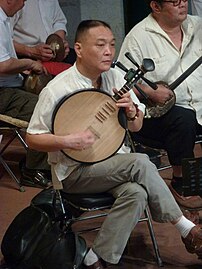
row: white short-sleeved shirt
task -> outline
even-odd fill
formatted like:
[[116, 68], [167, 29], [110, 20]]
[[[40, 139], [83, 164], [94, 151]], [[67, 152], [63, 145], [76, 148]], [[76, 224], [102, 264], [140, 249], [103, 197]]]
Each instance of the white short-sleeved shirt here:
[[67, 20], [59, 5], [58, 0], [27, 0], [23, 8], [14, 15], [12, 19], [12, 23], [14, 28], [14, 34], [13, 38], [16, 42], [27, 45], [32, 46], [42, 42], [44, 43], [49, 35], [59, 30], [63, 30], [67, 33], [66, 26]]
[[[80, 74], [76, 67], [76, 63], [75, 65], [61, 73], [52, 80], [48, 84], [42, 91], [39, 96], [39, 100], [36, 106], [28, 127], [27, 132], [31, 134], [38, 134], [51, 133], [52, 125], [52, 116], [56, 106], [62, 98], [75, 91], [81, 89], [89, 89], [93, 88], [92, 81]], [[72, 170], [79, 164], [65, 156], [62, 152], [58, 151], [59, 152], [49, 152], [49, 160], [50, 164], [55, 164], [55, 171], [59, 179], [61, 180], [65, 179]], [[123, 77], [119, 70], [111, 69], [109, 71], [102, 73], [102, 89], [112, 95], [113, 95], [113, 88], [121, 89], [126, 82]], [[140, 110], [144, 113], [145, 107], [142, 103], [141, 104], [132, 90], [131, 95], [133, 100], [138, 106]], [[120, 152], [121, 153], [125, 152], [125, 148], [123, 148]]]
[[[120, 61], [128, 68], [133, 67], [132, 63], [123, 55], [127, 52], [130, 52], [139, 65], [145, 57], [153, 59], [155, 66], [155, 70], [146, 74], [145, 77], [154, 82], [163, 81], [169, 85], [172, 83], [183, 73], [198, 59], [202, 56], [202, 17], [188, 15], [186, 20], [182, 24], [183, 37], [182, 46], [180, 52], [178, 49], [173, 43], [169, 37], [160, 27], [151, 14], [150, 14], [132, 29], [125, 38], [120, 51], [118, 59]], [[174, 91], [176, 95], [176, 105], [195, 110], [196, 112], [198, 122], [202, 125], [202, 63], [198, 68], [177, 87]]]
[[[0, 63], [10, 59], [11, 58], [17, 58], [13, 44], [12, 35], [12, 31], [10, 27], [10, 19], [5, 13], [1, 7], [0, 8]], [[17, 74], [15, 75], [0, 76], [0, 87], [18, 87], [22, 86], [23, 79], [21, 75]]]

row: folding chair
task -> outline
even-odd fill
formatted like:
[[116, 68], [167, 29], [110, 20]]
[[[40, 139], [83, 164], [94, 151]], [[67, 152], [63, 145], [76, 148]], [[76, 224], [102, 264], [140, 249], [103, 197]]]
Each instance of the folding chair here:
[[[111, 208], [115, 200], [111, 194], [107, 193], [85, 194], [70, 194], [63, 191], [62, 183], [58, 180], [53, 168], [52, 171], [52, 176], [53, 190], [44, 190], [43, 189], [42, 193], [47, 193], [46, 198], [40, 197], [40, 193], [32, 199], [31, 204], [39, 206], [43, 209], [48, 211], [52, 216], [55, 215], [55, 217], [67, 222], [67, 225], [71, 225], [77, 222], [85, 221], [98, 218], [107, 216], [107, 210]], [[151, 217], [147, 207], [144, 212], [144, 216], [138, 222], [147, 222], [148, 227], [154, 250], [156, 261], [159, 267], [163, 266], [162, 260], [160, 256], [159, 250], [153, 227]], [[51, 204], [48, 206], [44, 204], [44, 200], [46, 204], [49, 199], [49, 203], [54, 203], [53, 208], [57, 208], [56, 212], [54, 213], [50, 210], [52, 206]], [[83, 229], [80, 232], [94, 231], [100, 228], [98, 227], [95, 228]], [[83, 214], [89, 212], [91, 214]], [[50, 195], [52, 197], [50, 202]], [[53, 197], [53, 192], [54, 194], [54, 199]]]
[[182, 164], [183, 184], [183, 192], [184, 196], [194, 196], [198, 195], [202, 197], [202, 157], [198, 158], [189, 158], [183, 159]]
[[26, 121], [21, 120], [8, 116], [0, 114], [0, 133], [9, 132], [10, 136], [9, 134], [8, 141], [1, 147], [0, 152], [0, 162], [11, 177], [14, 179], [18, 186], [20, 191], [23, 192], [24, 192], [24, 188], [21, 184], [19, 179], [18, 178], [11, 169], [4, 158], [3, 157], [4, 154], [6, 150], [14, 140], [15, 139], [17, 138], [26, 150], [27, 150], [28, 147], [21, 134], [21, 132], [24, 132], [28, 125], [28, 122]]

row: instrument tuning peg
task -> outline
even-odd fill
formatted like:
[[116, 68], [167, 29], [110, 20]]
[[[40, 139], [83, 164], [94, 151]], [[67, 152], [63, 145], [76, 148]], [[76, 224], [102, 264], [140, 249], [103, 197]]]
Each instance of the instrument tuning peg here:
[[125, 72], [127, 73], [129, 71], [121, 62], [117, 61], [115, 63], [116, 67], [117, 66]]
[[144, 58], [142, 64], [142, 66], [144, 70], [142, 70], [146, 72], [144, 73], [154, 71], [155, 69], [155, 65], [152, 59], [146, 58]]
[[126, 52], [125, 55], [139, 70], [140, 67], [133, 57], [132, 56], [130, 52]]
[[[155, 65], [152, 59], [146, 58], [143, 59], [141, 70], [142, 69], [144, 73], [153, 71], [155, 69]], [[158, 88], [157, 84], [149, 80], [144, 77], [142, 77], [142, 81], [143, 79], [152, 89], [156, 90]]]

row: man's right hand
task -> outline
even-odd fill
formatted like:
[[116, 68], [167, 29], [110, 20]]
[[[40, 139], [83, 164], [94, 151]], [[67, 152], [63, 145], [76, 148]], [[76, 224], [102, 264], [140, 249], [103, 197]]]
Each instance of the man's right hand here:
[[95, 143], [96, 139], [95, 135], [88, 129], [82, 132], [77, 133], [73, 133], [69, 135], [67, 135], [65, 139], [66, 145], [64, 148], [68, 148], [78, 150], [82, 150], [90, 147]]

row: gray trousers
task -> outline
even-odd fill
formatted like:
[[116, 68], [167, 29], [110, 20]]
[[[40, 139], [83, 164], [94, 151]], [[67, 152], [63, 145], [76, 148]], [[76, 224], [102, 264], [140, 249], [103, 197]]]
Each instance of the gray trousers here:
[[[33, 112], [36, 104], [38, 100], [38, 96], [29, 92], [27, 92], [20, 88], [0, 88], [0, 113], [5, 115], [29, 122]], [[32, 169], [43, 169], [48, 170], [51, 168], [50, 167], [47, 162], [47, 153], [34, 151], [35, 150], [28, 150], [27, 153], [26, 160], [26, 164], [27, 168]]]
[[156, 167], [149, 159], [147, 155], [138, 153], [133, 153], [129, 154], [118, 154], [102, 162], [91, 165], [82, 165], [67, 178], [63, 181], [64, 191], [71, 193], [89, 193], [110, 192], [116, 199], [97, 236], [92, 247], [95, 252], [103, 259], [108, 262], [116, 264], [121, 257], [131, 233], [144, 212], [145, 206], [149, 205], [150, 210], [153, 220], [160, 222], [169, 222], [174, 221], [181, 217], [182, 213], [164, 181], [160, 176]]

